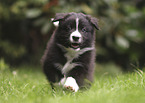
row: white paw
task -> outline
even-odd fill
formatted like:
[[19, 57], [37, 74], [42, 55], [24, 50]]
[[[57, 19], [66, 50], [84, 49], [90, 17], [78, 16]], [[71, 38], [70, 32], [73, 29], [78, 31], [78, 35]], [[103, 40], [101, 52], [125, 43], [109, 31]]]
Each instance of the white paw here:
[[78, 84], [77, 84], [75, 79], [71, 77], [68, 77], [66, 80], [65, 85], [64, 83], [64, 88], [65, 88], [74, 92], [76, 92], [80, 89], [79, 88]]

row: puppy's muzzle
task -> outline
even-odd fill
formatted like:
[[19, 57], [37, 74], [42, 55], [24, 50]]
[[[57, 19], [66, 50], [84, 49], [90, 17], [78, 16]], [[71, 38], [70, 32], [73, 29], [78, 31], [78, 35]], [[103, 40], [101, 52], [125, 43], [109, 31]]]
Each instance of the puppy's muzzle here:
[[80, 31], [75, 30], [77, 31], [72, 32], [70, 36], [71, 47], [75, 49], [81, 48], [80, 47], [80, 45], [82, 41], [82, 35], [78, 32]]
[[82, 36], [78, 31], [74, 31], [70, 36], [70, 39], [71, 43], [81, 43], [82, 41]]

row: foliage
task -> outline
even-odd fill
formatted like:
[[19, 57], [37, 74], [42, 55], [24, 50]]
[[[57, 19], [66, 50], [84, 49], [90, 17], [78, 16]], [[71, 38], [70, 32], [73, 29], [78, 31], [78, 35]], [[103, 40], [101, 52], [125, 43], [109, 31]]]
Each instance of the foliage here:
[[[39, 52], [40, 55], [40, 50], [44, 51], [39, 47], [43, 47], [44, 43], [46, 43], [52, 32], [53, 28], [52, 24], [49, 20], [58, 12], [82, 12], [86, 14], [89, 14], [96, 17], [100, 20], [99, 22], [101, 30], [97, 32], [96, 41], [97, 39], [97, 55], [98, 53], [97, 60], [99, 62], [108, 62], [112, 61], [121, 66], [125, 69], [129, 69], [128, 65], [132, 64], [137, 65], [134, 63], [140, 64], [137, 66], [144, 66], [145, 61], [144, 57], [145, 47], [144, 48], [145, 40], [144, 30], [145, 26], [145, 5], [144, 7], [145, 2], [142, 0], [132, 0], [134, 1], [126, 0], [68, 0], [15, 0], [11, 1], [7, 0], [3, 0], [0, 4], [0, 21], [2, 22], [0, 25], [0, 50], [2, 50], [2, 56], [0, 53], [0, 56], [8, 59], [11, 57], [12, 61], [17, 58], [22, 58], [22, 60], [24, 56], [32, 56], [29, 58], [33, 58], [34, 54], [36, 57]], [[11, 50], [13, 52], [7, 52]], [[12, 31], [13, 37], [11, 34]]]
[[9, 69], [9, 65], [5, 63], [4, 59], [0, 59], [0, 71], [3, 71]]
[[[98, 102], [99, 103], [114, 103], [112, 102], [119, 103], [143, 103], [145, 102], [144, 93], [145, 83], [144, 78], [145, 80], [145, 75], [143, 72], [139, 72], [124, 74], [118, 74], [113, 76], [105, 72], [102, 74], [96, 74], [95, 76], [95, 80], [90, 89], [85, 91], [80, 91], [76, 93], [72, 93], [70, 92], [64, 91], [61, 89], [56, 89], [56, 91], [53, 91], [42, 73], [39, 68], [29, 66], [29, 67], [25, 66], [24, 67], [14, 68], [8, 71], [1, 71], [0, 78], [0, 94], [1, 92], [0, 101], [2, 103], [35, 103], [46, 103], [46, 102], [50, 103], [54, 102], [55, 103], [94, 103]], [[109, 67], [109, 65], [105, 67], [113, 68], [111, 67], [113, 66]], [[102, 66], [100, 69], [103, 68]]]

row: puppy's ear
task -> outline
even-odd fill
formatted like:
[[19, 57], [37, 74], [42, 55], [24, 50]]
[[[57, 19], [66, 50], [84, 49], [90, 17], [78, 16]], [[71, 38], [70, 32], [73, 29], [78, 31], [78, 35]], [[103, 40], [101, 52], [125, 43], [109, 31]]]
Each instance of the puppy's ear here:
[[65, 18], [69, 13], [56, 13], [55, 17], [52, 19], [52, 23], [53, 22], [59, 21]]
[[66, 18], [68, 14], [69, 16], [69, 13], [56, 13], [55, 17], [51, 19], [51, 20], [56, 27], [60, 26], [59, 25], [59, 21], [65, 18], [65, 16]]
[[87, 15], [87, 19], [89, 19], [89, 20], [94, 27], [98, 30], [100, 29], [98, 25], [98, 19], [94, 17], [92, 17], [89, 15]]

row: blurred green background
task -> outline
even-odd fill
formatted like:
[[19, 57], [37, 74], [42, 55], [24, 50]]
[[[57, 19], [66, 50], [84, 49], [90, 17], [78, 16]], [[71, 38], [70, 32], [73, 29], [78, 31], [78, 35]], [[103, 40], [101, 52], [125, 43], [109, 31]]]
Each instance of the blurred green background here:
[[91, 15], [99, 19], [99, 23], [101, 30], [96, 32], [96, 39], [97, 55], [96, 59], [97, 63], [103, 65], [108, 63], [112, 63], [122, 68], [123, 71], [129, 71], [136, 67], [143, 68], [145, 65], [145, 0], [1, 0], [0, 3], [0, 60], [5, 61], [11, 65], [16, 66], [24, 64], [40, 65], [40, 59], [43, 54], [46, 44], [49, 39], [55, 28], [52, 24], [50, 20], [54, 17], [55, 13], [65, 12], [80, 12]]

